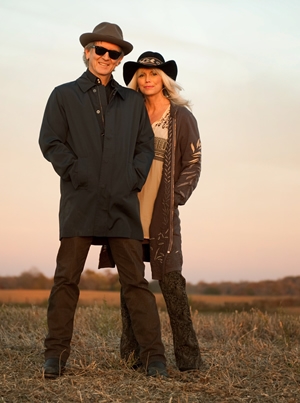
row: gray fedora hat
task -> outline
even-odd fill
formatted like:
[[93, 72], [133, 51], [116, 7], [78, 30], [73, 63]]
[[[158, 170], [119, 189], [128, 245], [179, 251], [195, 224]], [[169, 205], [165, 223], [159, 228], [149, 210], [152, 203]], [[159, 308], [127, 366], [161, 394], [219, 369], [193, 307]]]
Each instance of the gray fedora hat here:
[[85, 33], [81, 35], [79, 39], [82, 46], [84, 47], [88, 44], [92, 42], [101, 41], [107, 42], [118, 45], [123, 51], [125, 55], [129, 54], [133, 50], [133, 45], [123, 39], [123, 34], [121, 28], [117, 25], [112, 23], [106, 22], [102, 22], [95, 27], [92, 33]]
[[177, 70], [178, 72], [176, 61], [172, 60], [165, 62], [163, 57], [160, 53], [149, 51], [147, 51], [140, 55], [137, 62], [128, 61], [124, 64], [123, 69], [123, 76], [126, 86], [131, 81], [136, 71], [140, 68], [155, 68], [161, 70], [174, 80], [176, 80], [177, 74]]

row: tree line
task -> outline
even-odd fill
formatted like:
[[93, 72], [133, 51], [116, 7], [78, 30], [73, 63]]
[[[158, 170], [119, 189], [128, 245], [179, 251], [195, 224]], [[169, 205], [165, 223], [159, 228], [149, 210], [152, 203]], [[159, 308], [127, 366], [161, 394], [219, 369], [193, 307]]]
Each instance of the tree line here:
[[[187, 282], [187, 290], [188, 294], [212, 295], [238, 295], [261, 296], [281, 296], [285, 295], [296, 296], [300, 296], [300, 276], [290, 276], [275, 280], [267, 280], [256, 282], [243, 281], [241, 282], [215, 282], [209, 283], [202, 281], [194, 284]], [[53, 278], [49, 278], [35, 268], [32, 269], [25, 271], [18, 276], [0, 276], [0, 289], [51, 289], [53, 282]], [[112, 291], [119, 291], [120, 287], [118, 275], [110, 270], [101, 270], [99, 273], [89, 269], [85, 269], [82, 274], [80, 284], [80, 289], [85, 290]], [[150, 289], [154, 292], [160, 293], [158, 281], [150, 281]]]
[[[0, 290], [3, 289], [51, 289], [53, 282], [53, 277], [49, 278], [35, 268], [20, 274], [19, 276], [0, 276]], [[98, 273], [88, 269], [83, 271], [80, 282], [80, 289], [88, 290], [109, 291], [118, 291], [120, 288], [118, 274], [114, 274], [109, 270], [102, 270]]]
[[289, 295], [298, 297], [300, 294], [300, 276], [289, 276], [276, 280], [265, 280], [257, 282], [242, 281], [240, 282], [219, 282], [207, 283], [201, 281], [194, 285], [190, 284], [187, 285], [187, 289], [190, 294], [217, 295], [226, 295], [271, 296], [284, 296]]

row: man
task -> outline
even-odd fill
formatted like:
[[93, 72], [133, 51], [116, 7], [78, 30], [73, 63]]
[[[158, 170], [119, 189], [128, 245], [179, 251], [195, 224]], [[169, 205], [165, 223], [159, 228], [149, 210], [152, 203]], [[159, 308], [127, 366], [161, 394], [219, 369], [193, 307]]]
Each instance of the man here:
[[90, 33], [80, 35], [80, 42], [84, 48], [83, 59], [88, 69], [76, 81], [60, 85], [54, 89], [47, 103], [41, 127], [39, 142], [44, 157], [51, 162], [60, 179], [61, 195], [59, 217], [61, 242], [57, 257], [57, 264], [47, 312], [48, 334], [45, 340], [45, 354], [44, 377], [55, 378], [62, 374], [69, 356], [75, 310], [79, 296], [78, 286], [87, 255], [91, 244], [108, 244], [119, 273], [119, 278], [130, 314], [135, 335], [142, 347], [141, 360], [149, 376], [167, 376], [164, 349], [161, 339], [160, 323], [154, 295], [148, 290], [148, 283], [144, 277], [144, 267], [141, 242], [143, 235], [139, 214], [139, 204], [137, 195], [145, 181], [154, 155], [153, 134], [142, 98], [138, 93], [120, 86], [113, 78], [112, 73], [122, 60], [134, 47], [124, 39], [120, 26], [103, 21]]

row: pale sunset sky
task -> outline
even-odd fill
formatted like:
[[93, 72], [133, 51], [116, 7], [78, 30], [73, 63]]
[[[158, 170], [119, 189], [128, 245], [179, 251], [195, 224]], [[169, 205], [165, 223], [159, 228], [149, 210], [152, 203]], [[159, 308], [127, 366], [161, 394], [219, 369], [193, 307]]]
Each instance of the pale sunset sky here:
[[[34, 267], [49, 277], [54, 273], [57, 250], [59, 245], [58, 228], [59, 179], [49, 162], [43, 158], [38, 145], [39, 130], [46, 102], [54, 86], [77, 79], [85, 69], [79, 37], [83, 32], [91, 32], [98, 23], [105, 21], [116, 23], [122, 28], [124, 39], [134, 44], [134, 49], [123, 61], [135, 60], [146, 50], [158, 51], [168, 60], [175, 59], [179, 70], [177, 80], [185, 90], [181, 94], [192, 101], [194, 114], [198, 122], [203, 149], [202, 172], [198, 186], [188, 203], [180, 209], [182, 226], [184, 261], [183, 273], [188, 282], [208, 281], [255, 281], [300, 275], [300, 31], [300, 2], [296, 0], [163, 0], [113, 0], [107, 1], [83, 0], [0, 0], [1, 87], [0, 130], [1, 139], [0, 158], [1, 163], [0, 258], [0, 275], [17, 275]], [[97, 271], [99, 247], [92, 247], [85, 267]], [[114, 74], [115, 79], [124, 86], [121, 63]], [[150, 279], [149, 266], [146, 277]]]

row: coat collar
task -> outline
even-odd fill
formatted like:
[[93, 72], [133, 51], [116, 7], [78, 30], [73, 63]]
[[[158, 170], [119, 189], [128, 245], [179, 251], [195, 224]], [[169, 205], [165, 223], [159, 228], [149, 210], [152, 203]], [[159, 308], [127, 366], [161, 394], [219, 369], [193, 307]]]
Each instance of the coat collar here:
[[171, 102], [170, 111], [170, 115], [172, 118], [176, 118], [175, 117], [177, 113], [177, 109], [178, 111], [179, 106], [174, 104], [174, 103]]
[[[83, 92], [87, 92], [88, 91], [96, 85], [96, 80], [97, 78], [88, 70], [87, 70], [76, 80], [78, 85]], [[117, 92], [124, 99], [125, 97], [125, 93], [124, 93], [126, 89], [118, 84], [114, 79], [112, 75], [109, 86], [110, 84], [112, 87], [113, 91]]]

